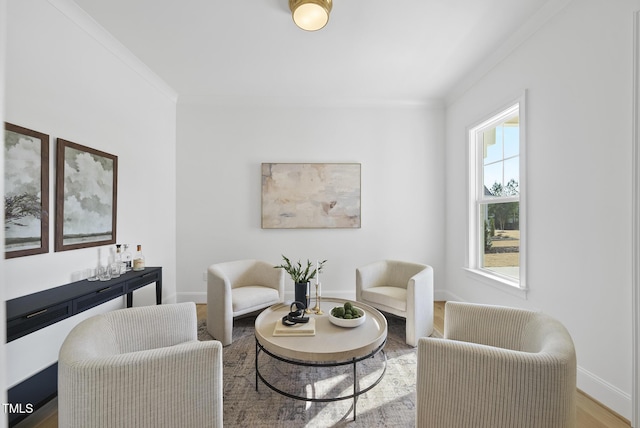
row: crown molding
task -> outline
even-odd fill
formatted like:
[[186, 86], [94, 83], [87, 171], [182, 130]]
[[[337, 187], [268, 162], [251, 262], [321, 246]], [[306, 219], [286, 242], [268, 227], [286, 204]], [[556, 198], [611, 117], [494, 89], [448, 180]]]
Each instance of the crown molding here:
[[397, 99], [375, 98], [357, 98], [307, 97], [302, 96], [298, 97], [255, 97], [237, 96], [239, 97], [208, 95], [179, 95], [178, 104], [183, 105], [219, 106], [230, 107], [236, 106], [243, 107], [300, 107], [341, 108], [411, 108], [434, 109], [444, 109], [444, 104], [441, 99]]
[[99, 24], [76, 3], [71, 0], [48, 0], [50, 4], [95, 40], [101, 45], [172, 101], [177, 102], [178, 96], [177, 92], [171, 87], [111, 34]]

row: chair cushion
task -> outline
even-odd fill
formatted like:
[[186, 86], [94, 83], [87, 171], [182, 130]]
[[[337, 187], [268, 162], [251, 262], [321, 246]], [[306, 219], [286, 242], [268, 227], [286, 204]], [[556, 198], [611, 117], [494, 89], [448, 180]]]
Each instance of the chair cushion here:
[[248, 312], [254, 309], [259, 309], [278, 302], [279, 299], [278, 290], [268, 287], [254, 285], [256, 286], [245, 286], [232, 289], [232, 306], [234, 314]]
[[380, 304], [402, 311], [406, 311], [406, 289], [398, 287], [388, 286], [377, 286], [362, 290], [362, 298], [367, 302], [371, 302], [375, 307], [375, 304]]

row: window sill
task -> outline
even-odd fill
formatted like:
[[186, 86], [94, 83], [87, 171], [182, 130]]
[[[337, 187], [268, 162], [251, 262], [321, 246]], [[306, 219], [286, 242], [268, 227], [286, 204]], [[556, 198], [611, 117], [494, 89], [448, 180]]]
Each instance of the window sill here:
[[468, 277], [500, 290], [506, 293], [520, 298], [526, 300], [528, 289], [525, 287], [521, 287], [519, 283], [481, 270], [470, 268], [464, 268]]

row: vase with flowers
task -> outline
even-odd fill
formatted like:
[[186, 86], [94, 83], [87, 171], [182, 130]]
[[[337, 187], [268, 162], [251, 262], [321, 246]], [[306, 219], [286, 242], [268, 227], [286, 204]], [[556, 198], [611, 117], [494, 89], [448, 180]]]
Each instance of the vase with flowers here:
[[307, 260], [306, 266], [303, 266], [301, 262], [292, 263], [286, 256], [282, 255], [284, 262], [280, 265], [273, 267], [276, 268], [283, 268], [289, 275], [294, 283], [294, 287], [295, 301], [297, 301], [304, 304], [306, 309], [309, 305], [308, 299], [309, 295], [309, 285], [311, 280], [321, 273], [324, 266], [327, 260], [316, 262], [316, 266], [314, 269], [311, 261]]

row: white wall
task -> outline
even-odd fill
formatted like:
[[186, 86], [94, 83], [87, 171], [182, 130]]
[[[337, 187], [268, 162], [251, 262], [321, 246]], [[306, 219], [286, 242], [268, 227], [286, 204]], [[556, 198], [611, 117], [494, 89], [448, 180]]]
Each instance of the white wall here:
[[[92, 23], [74, 4], [66, 1], [23, 0], [10, 2], [7, 8], [6, 121], [42, 132], [50, 135], [50, 212], [54, 213], [55, 157], [55, 139], [59, 137], [118, 156], [118, 193], [117, 242], [142, 244], [148, 266], [163, 266], [163, 296], [165, 301], [174, 301], [176, 296], [175, 263], [175, 98], [138, 64], [130, 61], [130, 55]], [[9, 299], [71, 282], [74, 272], [97, 265], [99, 248], [54, 252], [53, 244], [55, 216], [50, 216], [50, 253], [7, 260], [4, 264], [6, 285], [4, 298]], [[28, 337], [8, 344], [9, 386], [56, 361], [60, 343], [75, 321], [75, 317], [67, 322], [40, 332], [45, 342]], [[134, 305], [155, 304], [154, 287], [145, 287], [134, 293]], [[99, 307], [101, 311], [125, 306], [122, 298]], [[21, 350], [30, 348], [34, 361], [27, 361]]]
[[[328, 259], [322, 279], [323, 295], [355, 297], [355, 267], [378, 259], [393, 258], [427, 263], [435, 266], [436, 288], [444, 282], [444, 258], [442, 250], [444, 243], [444, 162], [443, 111], [440, 106], [371, 106], [325, 105], [219, 106], [185, 102], [178, 102], [178, 153], [177, 162], [178, 226], [178, 267], [179, 299], [206, 301], [206, 285], [202, 275], [211, 263], [254, 257], [279, 265], [282, 253], [293, 260]], [[361, 162], [362, 178], [362, 227], [358, 229], [261, 229], [261, 166], [262, 162]], [[293, 283], [287, 278], [286, 293], [293, 298]]]
[[[539, 309], [561, 320], [568, 328], [575, 342], [579, 366], [578, 387], [625, 417], [631, 418], [631, 240], [632, 124], [631, 120], [633, 13], [639, 6], [638, 1], [583, 0], [571, 3], [447, 108], [446, 125], [447, 289], [451, 297], [469, 301]], [[527, 89], [527, 166], [528, 298], [524, 300], [478, 282], [464, 273], [466, 209], [466, 128], [522, 94]]]

